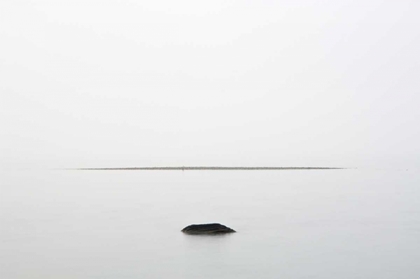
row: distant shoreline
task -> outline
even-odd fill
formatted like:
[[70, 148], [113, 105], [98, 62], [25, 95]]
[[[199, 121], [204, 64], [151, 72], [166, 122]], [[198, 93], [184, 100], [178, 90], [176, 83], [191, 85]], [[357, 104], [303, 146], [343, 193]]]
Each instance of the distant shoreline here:
[[211, 166], [207, 167], [203, 166], [184, 166], [182, 167], [133, 167], [111, 168], [78, 168], [72, 170], [142, 170], [146, 171], [151, 170], [182, 170], [180, 171], [189, 170], [334, 170], [345, 169], [347, 168], [333, 167], [231, 167]]

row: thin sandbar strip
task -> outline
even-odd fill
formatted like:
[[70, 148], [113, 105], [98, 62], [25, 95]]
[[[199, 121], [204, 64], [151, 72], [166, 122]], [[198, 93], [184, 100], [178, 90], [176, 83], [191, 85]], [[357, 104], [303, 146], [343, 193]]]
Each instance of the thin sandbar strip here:
[[339, 167], [225, 167], [213, 166], [207, 167], [199, 166], [193, 167], [195, 166], [187, 166], [183, 167], [133, 167], [111, 168], [78, 168], [74, 170], [141, 170], [145, 171], [152, 170], [179, 170], [183, 171], [190, 170], [335, 170], [346, 169]]

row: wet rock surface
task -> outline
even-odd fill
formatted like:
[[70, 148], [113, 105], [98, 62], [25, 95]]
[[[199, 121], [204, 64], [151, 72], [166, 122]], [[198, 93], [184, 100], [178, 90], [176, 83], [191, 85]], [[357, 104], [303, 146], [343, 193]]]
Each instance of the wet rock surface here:
[[196, 224], [190, 225], [186, 227], [182, 230], [183, 233], [190, 234], [206, 234], [211, 235], [220, 234], [233, 233], [237, 231], [218, 223], [211, 223], [209, 224]]

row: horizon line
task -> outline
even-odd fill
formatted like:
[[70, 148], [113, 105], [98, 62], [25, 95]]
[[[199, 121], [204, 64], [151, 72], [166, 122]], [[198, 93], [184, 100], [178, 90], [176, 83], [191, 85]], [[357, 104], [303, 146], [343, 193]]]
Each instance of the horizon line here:
[[183, 170], [181, 171], [188, 170], [331, 170], [348, 169], [341, 167], [260, 167], [258, 166], [254, 167], [234, 166], [236, 167], [213, 166], [185, 166], [169, 167], [165, 166], [163, 167], [113, 167], [91, 168], [77, 168], [71, 170]]

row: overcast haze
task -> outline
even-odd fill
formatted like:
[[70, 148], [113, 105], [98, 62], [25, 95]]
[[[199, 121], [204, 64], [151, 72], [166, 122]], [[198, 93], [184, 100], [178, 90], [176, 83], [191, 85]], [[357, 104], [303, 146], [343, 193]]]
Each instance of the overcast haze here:
[[204, 165], [243, 166], [295, 166], [388, 167], [403, 168], [420, 165], [419, 91], [420, 87], [420, 2], [416, 1], [113, 1], [71, 0], [29, 1], [0, 1], [0, 166], [4, 168], [40, 167], [45, 168]]

